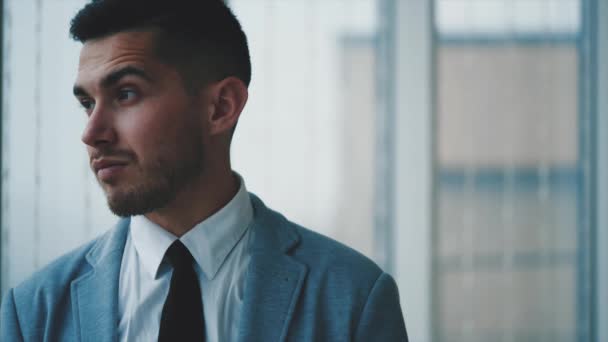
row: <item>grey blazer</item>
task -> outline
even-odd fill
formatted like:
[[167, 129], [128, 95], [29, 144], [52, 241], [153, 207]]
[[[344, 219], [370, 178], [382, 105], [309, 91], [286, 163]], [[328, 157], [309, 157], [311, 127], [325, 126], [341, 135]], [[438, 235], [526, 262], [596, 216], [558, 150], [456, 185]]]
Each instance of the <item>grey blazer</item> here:
[[[252, 226], [253, 241], [251, 245], [252, 256], [246, 280], [239, 341], [408, 341], [399, 301], [397, 286], [392, 278], [371, 261], [357, 252], [328, 238], [301, 227], [287, 220], [281, 215], [267, 208], [256, 196], [251, 195], [254, 211], [254, 220]], [[18, 286], [8, 291], [2, 302], [0, 324], [0, 340], [5, 342], [16, 341], [116, 341], [118, 320], [118, 282], [123, 251], [129, 227], [129, 219], [122, 219], [115, 228], [100, 237], [56, 260]]]

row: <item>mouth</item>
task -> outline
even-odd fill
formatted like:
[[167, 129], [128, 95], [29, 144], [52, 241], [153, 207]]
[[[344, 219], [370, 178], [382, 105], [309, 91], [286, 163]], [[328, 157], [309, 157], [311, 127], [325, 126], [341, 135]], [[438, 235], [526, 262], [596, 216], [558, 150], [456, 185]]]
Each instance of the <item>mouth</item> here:
[[128, 161], [105, 159], [104, 158], [97, 160], [92, 161], [92, 167], [97, 177], [101, 181], [108, 181], [115, 177], [125, 169], [128, 164]]

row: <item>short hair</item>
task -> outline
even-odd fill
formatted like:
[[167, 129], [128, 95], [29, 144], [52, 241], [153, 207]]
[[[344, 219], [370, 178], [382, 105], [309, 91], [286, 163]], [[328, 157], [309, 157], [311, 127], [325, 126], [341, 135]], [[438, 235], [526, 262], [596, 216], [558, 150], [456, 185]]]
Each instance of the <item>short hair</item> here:
[[188, 86], [199, 87], [208, 82], [217, 81], [234, 75], [248, 86], [251, 80], [251, 65], [247, 39], [237, 18], [223, 0], [92, 0], [73, 17], [69, 31], [74, 40], [84, 43], [89, 40], [108, 36], [121, 32], [151, 29], [159, 32], [156, 38], [156, 50], [160, 59], [176, 68]]

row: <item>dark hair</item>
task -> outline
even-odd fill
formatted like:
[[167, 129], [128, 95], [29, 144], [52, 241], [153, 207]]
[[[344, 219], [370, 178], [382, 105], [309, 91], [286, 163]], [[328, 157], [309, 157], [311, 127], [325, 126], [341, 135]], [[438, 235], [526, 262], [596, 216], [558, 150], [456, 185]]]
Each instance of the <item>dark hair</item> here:
[[156, 47], [159, 58], [178, 69], [188, 86], [200, 86], [204, 83], [234, 76], [240, 79], [248, 86], [251, 79], [251, 65], [246, 35], [236, 17], [222, 0], [92, 0], [74, 16], [71, 22], [70, 33], [74, 39], [83, 43], [91, 39], [100, 38], [120, 32], [147, 29], [157, 30]]

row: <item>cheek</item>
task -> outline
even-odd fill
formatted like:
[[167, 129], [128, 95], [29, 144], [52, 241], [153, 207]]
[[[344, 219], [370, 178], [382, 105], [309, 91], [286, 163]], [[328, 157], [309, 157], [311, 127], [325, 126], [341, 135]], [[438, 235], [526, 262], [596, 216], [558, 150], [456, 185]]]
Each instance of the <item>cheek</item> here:
[[137, 156], [142, 164], [149, 160], [153, 160], [173, 149], [178, 148], [191, 138], [193, 130], [198, 130], [200, 126], [193, 114], [171, 106], [152, 105], [147, 108], [141, 108], [124, 116], [120, 126], [120, 134], [123, 141]]

